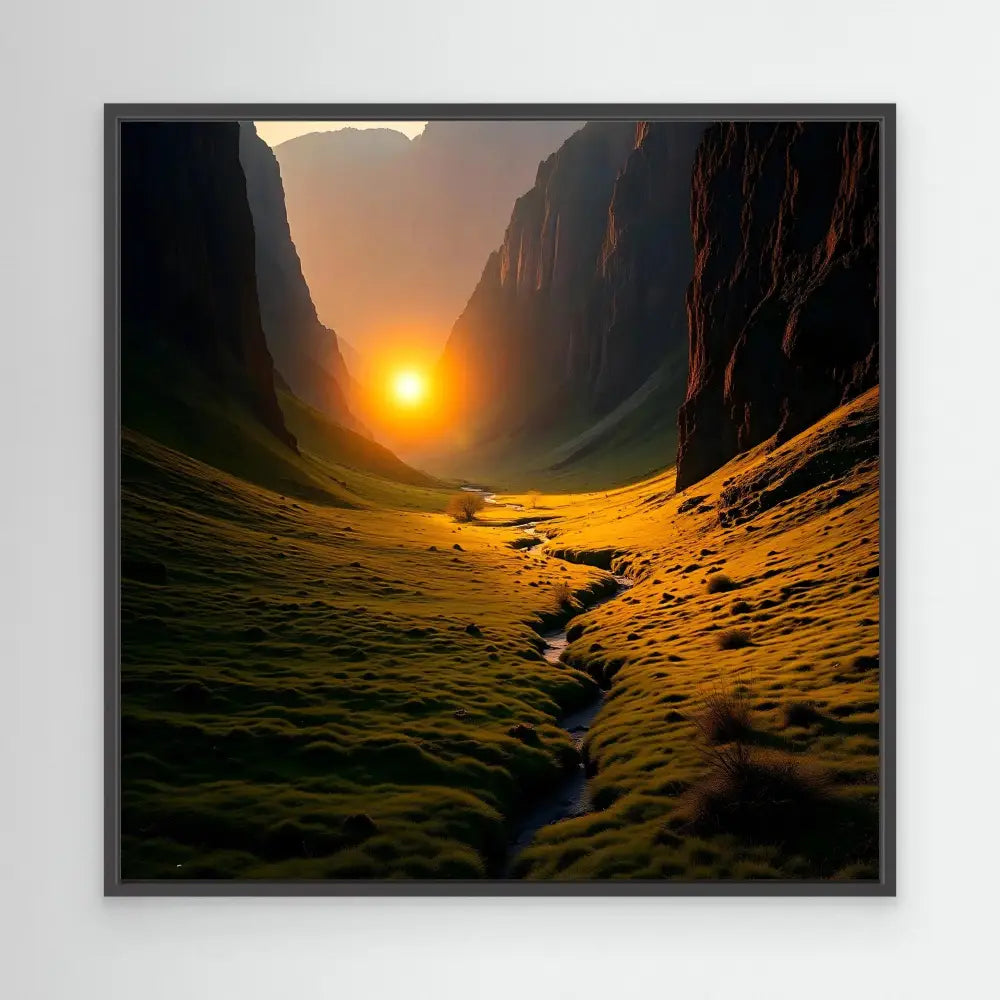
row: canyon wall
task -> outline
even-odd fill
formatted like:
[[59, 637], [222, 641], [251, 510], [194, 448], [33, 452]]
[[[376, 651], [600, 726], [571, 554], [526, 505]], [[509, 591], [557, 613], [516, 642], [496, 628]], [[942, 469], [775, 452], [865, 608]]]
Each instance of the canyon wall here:
[[240, 157], [246, 178], [247, 192], [256, 235], [255, 259], [261, 319], [266, 339], [277, 370], [298, 397], [336, 422], [353, 429], [358, 427], [350, 407], [351, 381], [334, 332], [319, 321], [288, 226], [282, 180], [278, 163], [269, 146], [259, 138], [252, 123], [245, 122], [240, 125]]
[[[141, 422], [160, 422], [165, 426], [182, 419], [181, 398], [201, 395], [240, 403], [283, 443], [295, 447], [276, 399], [273, 366], [261, 323], [255, 265], [255, 236], [239, 154], [238, 123], [126, 122], [121, 125], [120, 160], [120, 297], [123, 386], [131, 394], [123, 401], [123, 419], [127, 425], [134, 414]], [[158, 413], [149, 413], [150, 392], [139, 391], [140, 385], [156, 390]]]
[[686, 488], [740, 452], [776, 435], [784, 441], [837, 406], [879, 382], [879, 140], [877, 123], [716, 123], [706, 132], [695, 157], [690, 205], [695, 264], [688, 294], [689, 368], [685, 399], [679, 413], [677, 489]]
[[[686, 339], [684, 295], [692, 267], [689, 216], [691, 165], [704, 126], [700, 123], [588, 123], [540, 166], [534, 187], [516, 201], [502, 245], [490, 256], [476, 290], [452, 331], [442, 362], [448, 381], [462, 384], [460, 425], [470, 441], [515, 449], [527, 439], [547, 434], [550, 445], [568, 440], [559, 455], [572, 454], [572, 442], [603, 419], [610, 434], [615, 429], [612, 413], [655, 376], [662, 391], [647, 392], [644, 405], [656, 408], [672, 439], [676, 412], [682, 397]], [[663, 465], [672, 460], [672, 445], [664, 445]], [[680, 370], [665, 378], [660, 369], [666, 365]], [[593, 434], [585, 439], [589, 450], [597, 445]]]

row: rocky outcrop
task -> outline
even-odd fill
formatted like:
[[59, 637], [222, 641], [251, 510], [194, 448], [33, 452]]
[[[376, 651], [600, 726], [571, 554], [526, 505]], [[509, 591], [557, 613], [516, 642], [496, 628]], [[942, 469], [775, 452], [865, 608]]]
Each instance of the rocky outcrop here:
[[[505, 441], [512, 447], [541, 430], [560, 433], [567, 441], [608, 414], [639, 390], [672, 354], [684, 365], [686, 334], [684, 296], [692, 265], [688, 212], [693, 155], [704, 126], [690, 123], [632, 123], [589, 123], [540, 166], [534, 188], [516, 202], [502, 246], [489, 259], [477, 288], [453, 330], [443, 357], [448, 381], [462, 384], [463, 427], [474, 441]], [[672, 409], [670, 422], [681, 400], [680, 380], [660, 379], [675, 387], [673, 400], [657, 403]]]
[[240, 157], [246, 178], [247, 192], [256, 235], [255, 258], [261, 319], [266, 339], [276, 367], [292, 391], [300, 398], [338, 423], [357, 430], [357, 425], [349, 404], [351, 381], [334, 333], [319, 321], [289, 229], [279, 165], [269, 146], [259, 138], [251, 121], [240, 125]]
[[700, 144], [694, 165], [691, 211], [695, 264], [687, 299], [689, 331], [689, 372], [685, 399], [679, 414], [678, 490], [696, 482], [735, 455], [775, 435], [786, 440], [829, 411], [878, 382], [879, 252], [879, 147], [877, 123], [727, 123], [712, 125]]
[[295, 448], [295, 439], [287, 430], [275, 394], [273, 365], [261, 325], [254, 255], [254, 232], [239, 155], [239, 126], [234, 123], [128, 122], [121, 125], [120, 162], [120, 212], [121, 342], [126, 424], [144, 400], [128, 398], [141, 383], [163, 387], [157, 399], [178, 401], [177, 412], [147, 415], [149, 420], [169, 423], [181, 413], [180, 397], [198, 395], [237, 400], [282, 442]]

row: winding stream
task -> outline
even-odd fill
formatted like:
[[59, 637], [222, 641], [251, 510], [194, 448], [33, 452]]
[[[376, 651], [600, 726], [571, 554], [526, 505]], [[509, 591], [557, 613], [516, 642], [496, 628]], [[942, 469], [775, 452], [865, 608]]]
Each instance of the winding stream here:
[[[508, 876], [515, 859], [531, 842], [540, 829], [564, 819], [589, 812], [591, 808], [588, 784], [588, 764], [583, 748], [587, 734], [604, 701], [604, 691], [600, 690], [590, 704], [562, 718], [559, 724], [570, 736], [579, 756], [579, 763], [561, 782], [535, 801], [527, 811], [515, 818], [514, 833], [508, 845], [504, 874]], [[540, 634], [545, 644], [543, 655], [547, 661], [554, 664], [560, 661], [569, 643], [567, 632], [571, 623], [579, 615], [574, 615], [561, 628]], [[551, 558], [540, 546], [549, 538], [539, 531], [536, 522], [529, 521], [519, 526], [524, 534], [534, 539], [534, 544], [524, 547], [544, 559]], [[615, 575], [616, 588], [614, 592], [581, 610], [578, 614], [583, 614], [619, 597], [635, 582], [628, 577]], [[467, 488], [467, 490], [481, 493], [486, 503], [521, 511], [522, 505], [502, 504], [488, 490]]]

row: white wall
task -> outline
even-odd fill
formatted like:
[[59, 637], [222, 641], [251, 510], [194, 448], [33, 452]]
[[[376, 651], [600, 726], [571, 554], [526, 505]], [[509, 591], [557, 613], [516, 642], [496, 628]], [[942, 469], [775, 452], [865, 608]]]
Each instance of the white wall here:
[[[675, 995], [686, 998], [984, 997], [994, 976], [992, 922], [996, 889], [998, 665], [997, 360], [997, 154], [995, 24], [988, 5], [870, 0], [687, 3], [496, 0], [492, 3], [215, 0], [8, 4], [0, 24], [3, 136], [0, 170], [3, 388], [0, 392], [1, 663], [0, 991], [13, 998], [252, 998], [267, 997], [547, 998]], [[899, 102], [899, 900], [104, 900], [101, 895], [102, 461], [102, 103], [106, 101], [254, 101], [314, 101], [695, 101], [879, 100]]]

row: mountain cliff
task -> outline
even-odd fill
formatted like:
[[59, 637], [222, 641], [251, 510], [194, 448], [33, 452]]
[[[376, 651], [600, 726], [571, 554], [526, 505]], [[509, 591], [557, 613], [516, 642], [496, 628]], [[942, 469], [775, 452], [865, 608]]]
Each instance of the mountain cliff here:
[[198, 433], [191, 400], [200, 394], [244, 407], [278, 440], [294, 449], [296, 441], [287, 429], [275, 395], [273, 365], [261, 325], [254, 255], [254, 232], [239, 155], [239, 126], [235, 123], [128, 122], [121, 125], [120, 159], [121, 211], [120, 247], [123, 420], [127, 425], [165, 429], [169, 434]]
[[319, 321], [289, 229], [279, 166], [269, 146], [259, 138], [252, 123], [245, 122], [240, 125], [240, 158], [246, 178], [246, 188], [256, 236], [255, 259], [261, 320], [275, 366], [291, 390], [303, 400], [338, 423], [351, 428], [358, 428], [349, 404], [351, 382], [335, 334]]
[[[562, 466], [613, 442], [617, 450], [635, 444], [654, 429], [659, 458], [644, 448], [644, 460], [659, 468], [672, 459], [677, 407], [682, 399], [686, 358], [685, 290], [692, 270], [689, 210], [692, 161], [704, 126], [697, 123], [589, 123], [540, 166], [534, 187], [516, 202], [502, 245], [488, 260], [479, 284], [452, 331], [443, 360], [446, 379], [463, 384], [457, 424], [476, 444], [508, 451], [544, 437], [551, 465]], [[630, 471], [622, 455], [621, 470]]]
[[514, 198], [530, 187], [539, 163], [580, 127], [580, 123], [516, 121], [468, 122], [430, 122], [423, 133], [412, 140], [390, 129], [347, 129], [305, 135], [278, 145], [274, 151], [280, 166], [290, 227], [320, 319], [346, 337], [369, 362], [384, 353], [405, 353], [414, 344], [424, 345], [422, 361], [436, 355], [478, 278], [484, 260], [501, 238]]
[[690, 343], [687, 393], [679, 414], [678, 490], [698, 481], [736, 454], [776, 434], [780, 442], [794, 435], [818, 418], [878, 382], [879, 240], [879, 152], [877, 123], [724, 123], [712, 125], [699, 146], [694, 166], [691, 211], [695, 264], [687, 301]]
[[519, 422], [534, 423], [544, 417], [537, 411], [579, 373], [600, 367], [600, 347], [584, 335], [593, 298], [593, 283], [603, 244], [614, 182], [634, 143], [635, 123], [591, 123], [569, 139], [539, 167], [534, 187], [516, 200], [502, 244], [487, 260], [481, 279], [453, 329], [443, 356], [447, 383], [460, 386], [459, 407], [468, 414], [462, 424], [475, 427], [480, 438], [515, 430]]

